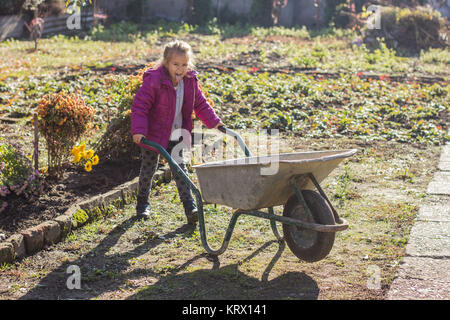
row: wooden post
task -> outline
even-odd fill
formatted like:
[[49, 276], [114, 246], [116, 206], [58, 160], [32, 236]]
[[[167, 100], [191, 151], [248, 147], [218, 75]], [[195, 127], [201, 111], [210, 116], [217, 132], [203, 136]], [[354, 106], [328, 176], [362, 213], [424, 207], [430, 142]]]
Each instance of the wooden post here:
[[38, 116], [36, 112], [34, 115], [34, 151], [33, 155], [34, 165], [34, 169], [37, 170], [39, 169], [38, 157], [39, 153], [38, 147], [39, 143], [39, 131]]

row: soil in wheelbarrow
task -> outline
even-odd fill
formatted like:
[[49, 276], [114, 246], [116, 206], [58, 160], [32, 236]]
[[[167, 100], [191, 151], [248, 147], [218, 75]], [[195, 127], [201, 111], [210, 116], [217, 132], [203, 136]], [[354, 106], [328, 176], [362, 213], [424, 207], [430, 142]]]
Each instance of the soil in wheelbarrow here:
[[62, 177], [58, 179], [44, 175], [42, 177], [42, 192], [39, 196], [26, 200], [25, 197], [12, 195], [7, 198], [8, 206], [5, 211], [0, 214], [0, 233], [4, 237], [8, 237], [14, 233], [18, 232], [52, 219], [63, 213], [73, 204], [93, 196], [104, 193], [119, 185], [132, 179], [138, 175], [139, 171], [139, 161], [104, 161], [89, 172], [85, 172], [82, 168], [71, 165], [67, 165], [64, 169]]

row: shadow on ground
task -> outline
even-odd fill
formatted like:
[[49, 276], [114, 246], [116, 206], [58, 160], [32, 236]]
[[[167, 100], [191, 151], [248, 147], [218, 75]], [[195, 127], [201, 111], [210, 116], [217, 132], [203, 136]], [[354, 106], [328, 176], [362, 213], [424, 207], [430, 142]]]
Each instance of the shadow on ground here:
[[[108, 299], [150, 300], [157, 299], [167, 300], [192, 299], [318, 299], [319, 289], [316, 282], [306, 274], [301, 272], [289, 272], [268, 281], [271, 271], [281, 256], [285, 248], [285, 244], [274, 241], [267, 242], [239, 263], [221, 266], [219, 258], [204, 254], [198, 255], [164, 273], [156, 272], [151, 268], [129, 270], [131, 260], [138, 257], [167, 240], [182, 234], [188, 236], [196, 230], [186, 224], [168, 233], [157, 239], [148, 240], [128, 252], [107, 255], [108, 251], [116, 244], [121, 236], [136, 222], [136, 218], [132, 217], [126, 220], [115, 228], [93, 249], [79, 259], [62, 264], [46, 276], [33, 288], [19, 299], [23, 300], [92, 299], [107, 293]], [[268, 247], [274, 243], [278, 244], [278, 250], [266, 267], [260, 279], [249, 276], [239, 270], [239, 264], [248, 262]], [[69, 265], [75, 265], [79, 267], [81, 272], [81, 289], [69, 289], [67, 285], [68, 280], [73, 273], [67, 273]], [[212, 269], [202, 269], [189, 272], [189, 266], [198, 259], [208, 259], [212, 264]], [[149, 278], [156, 280], [146, 285]], [[130, 283], [138, 284], [130, 287]]]

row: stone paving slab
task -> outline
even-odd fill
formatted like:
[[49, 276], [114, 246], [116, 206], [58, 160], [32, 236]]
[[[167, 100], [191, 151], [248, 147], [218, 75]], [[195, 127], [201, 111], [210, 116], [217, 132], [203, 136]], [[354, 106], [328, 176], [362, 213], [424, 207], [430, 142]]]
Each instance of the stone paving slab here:
[[439, 171], [435, 173], [435, 174], [432, 181], [429, 184], [427, 189], [427, 193], [429, 194], [446, 195], [450, 195], [450, 172], [443, 171]]
[[418, 221], [431, 221], [450, 222], [450, 206], [440, 205], [432, 205], [430, 206], [424, 206], [420, 208], [416, 219]]
[[450, 222], [420, 221], [416, 221], [411, 231], [408, 243], [406, 247], [406, 255], [411, 256], [436, 257], [450, 257], [450, 233], [449, 235]]
[[399, 267], [396, 278], [391, 285], [388, 295], [388, 300], [410, 300], [419, 299], [446, 300], [450, 299], [450, 259], [439, 259], [416, 257], [405, 257], [402, 263]]
[[413, 300], [417, 299], [442, 300], [450, 300], [450, 207], [447, 203], [450, 192], [450, 146], [448, 142], [442, 149], [438, 169], [428, 187], [427, 192], [431, 197], [438, 195], [441, 200], [434, 204], [421, 207], [410, 235], [406, 250], [406, 256], [402, 259], [396, 278], [391, 285], [387, 299], [392, 300]]
[[448, 144], [443, 146], [441, 153], [440, 161], [438, 165], [438, 169], [444, 171], [450, 171], [450, 145]]

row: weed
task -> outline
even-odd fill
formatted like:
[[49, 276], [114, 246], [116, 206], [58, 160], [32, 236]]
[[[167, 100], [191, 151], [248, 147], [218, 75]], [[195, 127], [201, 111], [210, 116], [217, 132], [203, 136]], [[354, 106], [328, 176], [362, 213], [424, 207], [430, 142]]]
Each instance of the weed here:
[[350, 191], [349, 189], [352, 178], [350, 173], [350, 169], [348, 165], [344, 166], [344, 173], [337, 177], [337, 184], [336, 189], [334, 194], [334, 198], [339, 200], [340, 207], [341, 205], [342, 207], [344, 201], [349, 199]]

